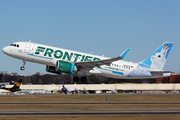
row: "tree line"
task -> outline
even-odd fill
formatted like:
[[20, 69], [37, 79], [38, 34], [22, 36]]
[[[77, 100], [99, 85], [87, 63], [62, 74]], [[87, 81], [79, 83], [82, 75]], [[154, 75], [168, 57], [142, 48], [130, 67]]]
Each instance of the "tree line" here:
[[[17, 75], [11, 76], [13, 75], [9, 74], [0, 73], [0, 82], [8, 82], [13, 84], [13, 83], [18, 81], [19, 79], [23, 79], [23, 84], [63, 84], [61, 83], [68, 84], [74, 84], [75, 82], [71, 79], [76, 75], [64, 74], [58, 75], [52, 74], [36, 75], [36, 74], [29, 76], [23, 76]], [[123, 79], [119, 79], [109, 78], [101, 76], [95, 75], [86, 75], [87, 79], [87, 81], [86, 82], [82, 82], [80, 81], [76, 83], [78, 84], [99, 84], [103, 83], [107, 84], [118, 83], [156, 83], [156, 79]], [[79, 77], [82, 77], [80, 74]], [[13, 81], [15, 82], [12, 82]]]
[[[13, 75], [0, 73], [0, 82], [8, 82], [13, 83], [12, 81], [16, 82], [20, 79], [23, 79], [23, 84], [63, 84], [61, 83], [68, 84], [74, 84], [74, 80], [73, 82], [72, 77], [74, 77], [74, 75], [66, 74], [57, 75], [53, 74], [36, 75], [35, 74], [30, 76], [25, 76], [15, 75], [15, 76]], [[88, 81], [84, 82], [79, 81], [78, 84], [93, 84], [108, 83], [108, 78], [100, 76], [92, 75], [86, 75], [87, 79], [87, 80]], [[81, 77], [80, 75], [79, 77]]]

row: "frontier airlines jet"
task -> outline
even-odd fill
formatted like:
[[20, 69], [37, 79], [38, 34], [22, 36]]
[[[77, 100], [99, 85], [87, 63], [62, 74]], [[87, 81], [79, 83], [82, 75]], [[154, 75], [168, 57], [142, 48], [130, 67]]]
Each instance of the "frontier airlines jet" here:
[[[78, 71], [84, 74], [94, 74], [113, 78], [124, 79], [133, 79], [150, 78], [154, 78], [166, 76], [170, 76], [171, 72], [169, 71], [164, 71], [162, 70], [164, 66], [170, 51], [173, 45], [172, 43], [168, 42], [163, 43], [162, 45], [146, 58], [140, 62], [136, 63], [129, 62], [121, 60], [122, 59], [123, 59], [129, 50], [129, 48], [123, 52], [120, 56], [113, 58], [109, 58], [101, 56], [74, 51], [66, 49], [49, 46], [46, 45], [29, 42], [16, 42], [8, 46], [7, 46], [3, 48], [3, 52], [9, 56], [22, 60], [23, 60], [23, 66], [19, 69], [24, 70], [25, 68], [26, 61], [43, 64], [46, 65], [46, 71], [49, 72], [58, 74], [65, 73], [72, 74], [72, 73], [77, 75]], [[84, 76], [80, 78], [80, 79], [83, 83], [84, 82], [88, 79]], [[77, 76], [73, 78], [75, 82], [79, 81], [79, 76], [78, 78]]]

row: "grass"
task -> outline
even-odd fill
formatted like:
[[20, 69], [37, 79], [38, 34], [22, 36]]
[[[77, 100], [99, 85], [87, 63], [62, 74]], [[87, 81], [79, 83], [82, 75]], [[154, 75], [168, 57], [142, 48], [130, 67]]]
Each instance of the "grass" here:
[[143, 115], [139, 114], [141, 115], [69, 115], [71, 116], [67, 115], [39, 115], [35, 116], [29, 115], [18, 116], [20, 115], [14, 116], [16, 115], [12, 116], [11, 115], [5, 116], [0, 116], [0, 120], [8, 120], [6, 119], [11, 120], [58, 120], [56, 119], [65, 120], [179, 120], [180, 116], [180, 115], [167, 115], [169, 114], [165, 115]]
[[0, 96], [0, 102], [102, 102], [106, 101], [106, 97], [110, 97], [111, 98], [111, 102], [179, 102], [180, 98], [180, 95], [175, 94], [171, 94], [169, 95], [46, 95], [22, 96]]
[[8, 105], [4, 104], [0, 104], [0, 109], [3, 110], [8, 110], [25, 109], [148, 109], [165, 108], [180, 108], [180, 104], [27, 104], [29, 105], [25, 104], [12, 104]]

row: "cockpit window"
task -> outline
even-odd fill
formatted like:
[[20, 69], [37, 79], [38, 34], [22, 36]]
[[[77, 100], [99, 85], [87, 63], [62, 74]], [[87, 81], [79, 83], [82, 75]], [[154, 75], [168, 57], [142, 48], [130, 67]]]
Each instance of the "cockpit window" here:
[[19, 45], [17, 44], [12, 44], [9, 46], [19, 47]]

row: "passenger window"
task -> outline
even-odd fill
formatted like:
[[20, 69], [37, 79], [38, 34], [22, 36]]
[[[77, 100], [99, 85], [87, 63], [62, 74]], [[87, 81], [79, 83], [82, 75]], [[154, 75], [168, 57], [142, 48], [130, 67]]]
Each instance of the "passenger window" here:
[[16, 46], [19, 47], [19, 45]]

